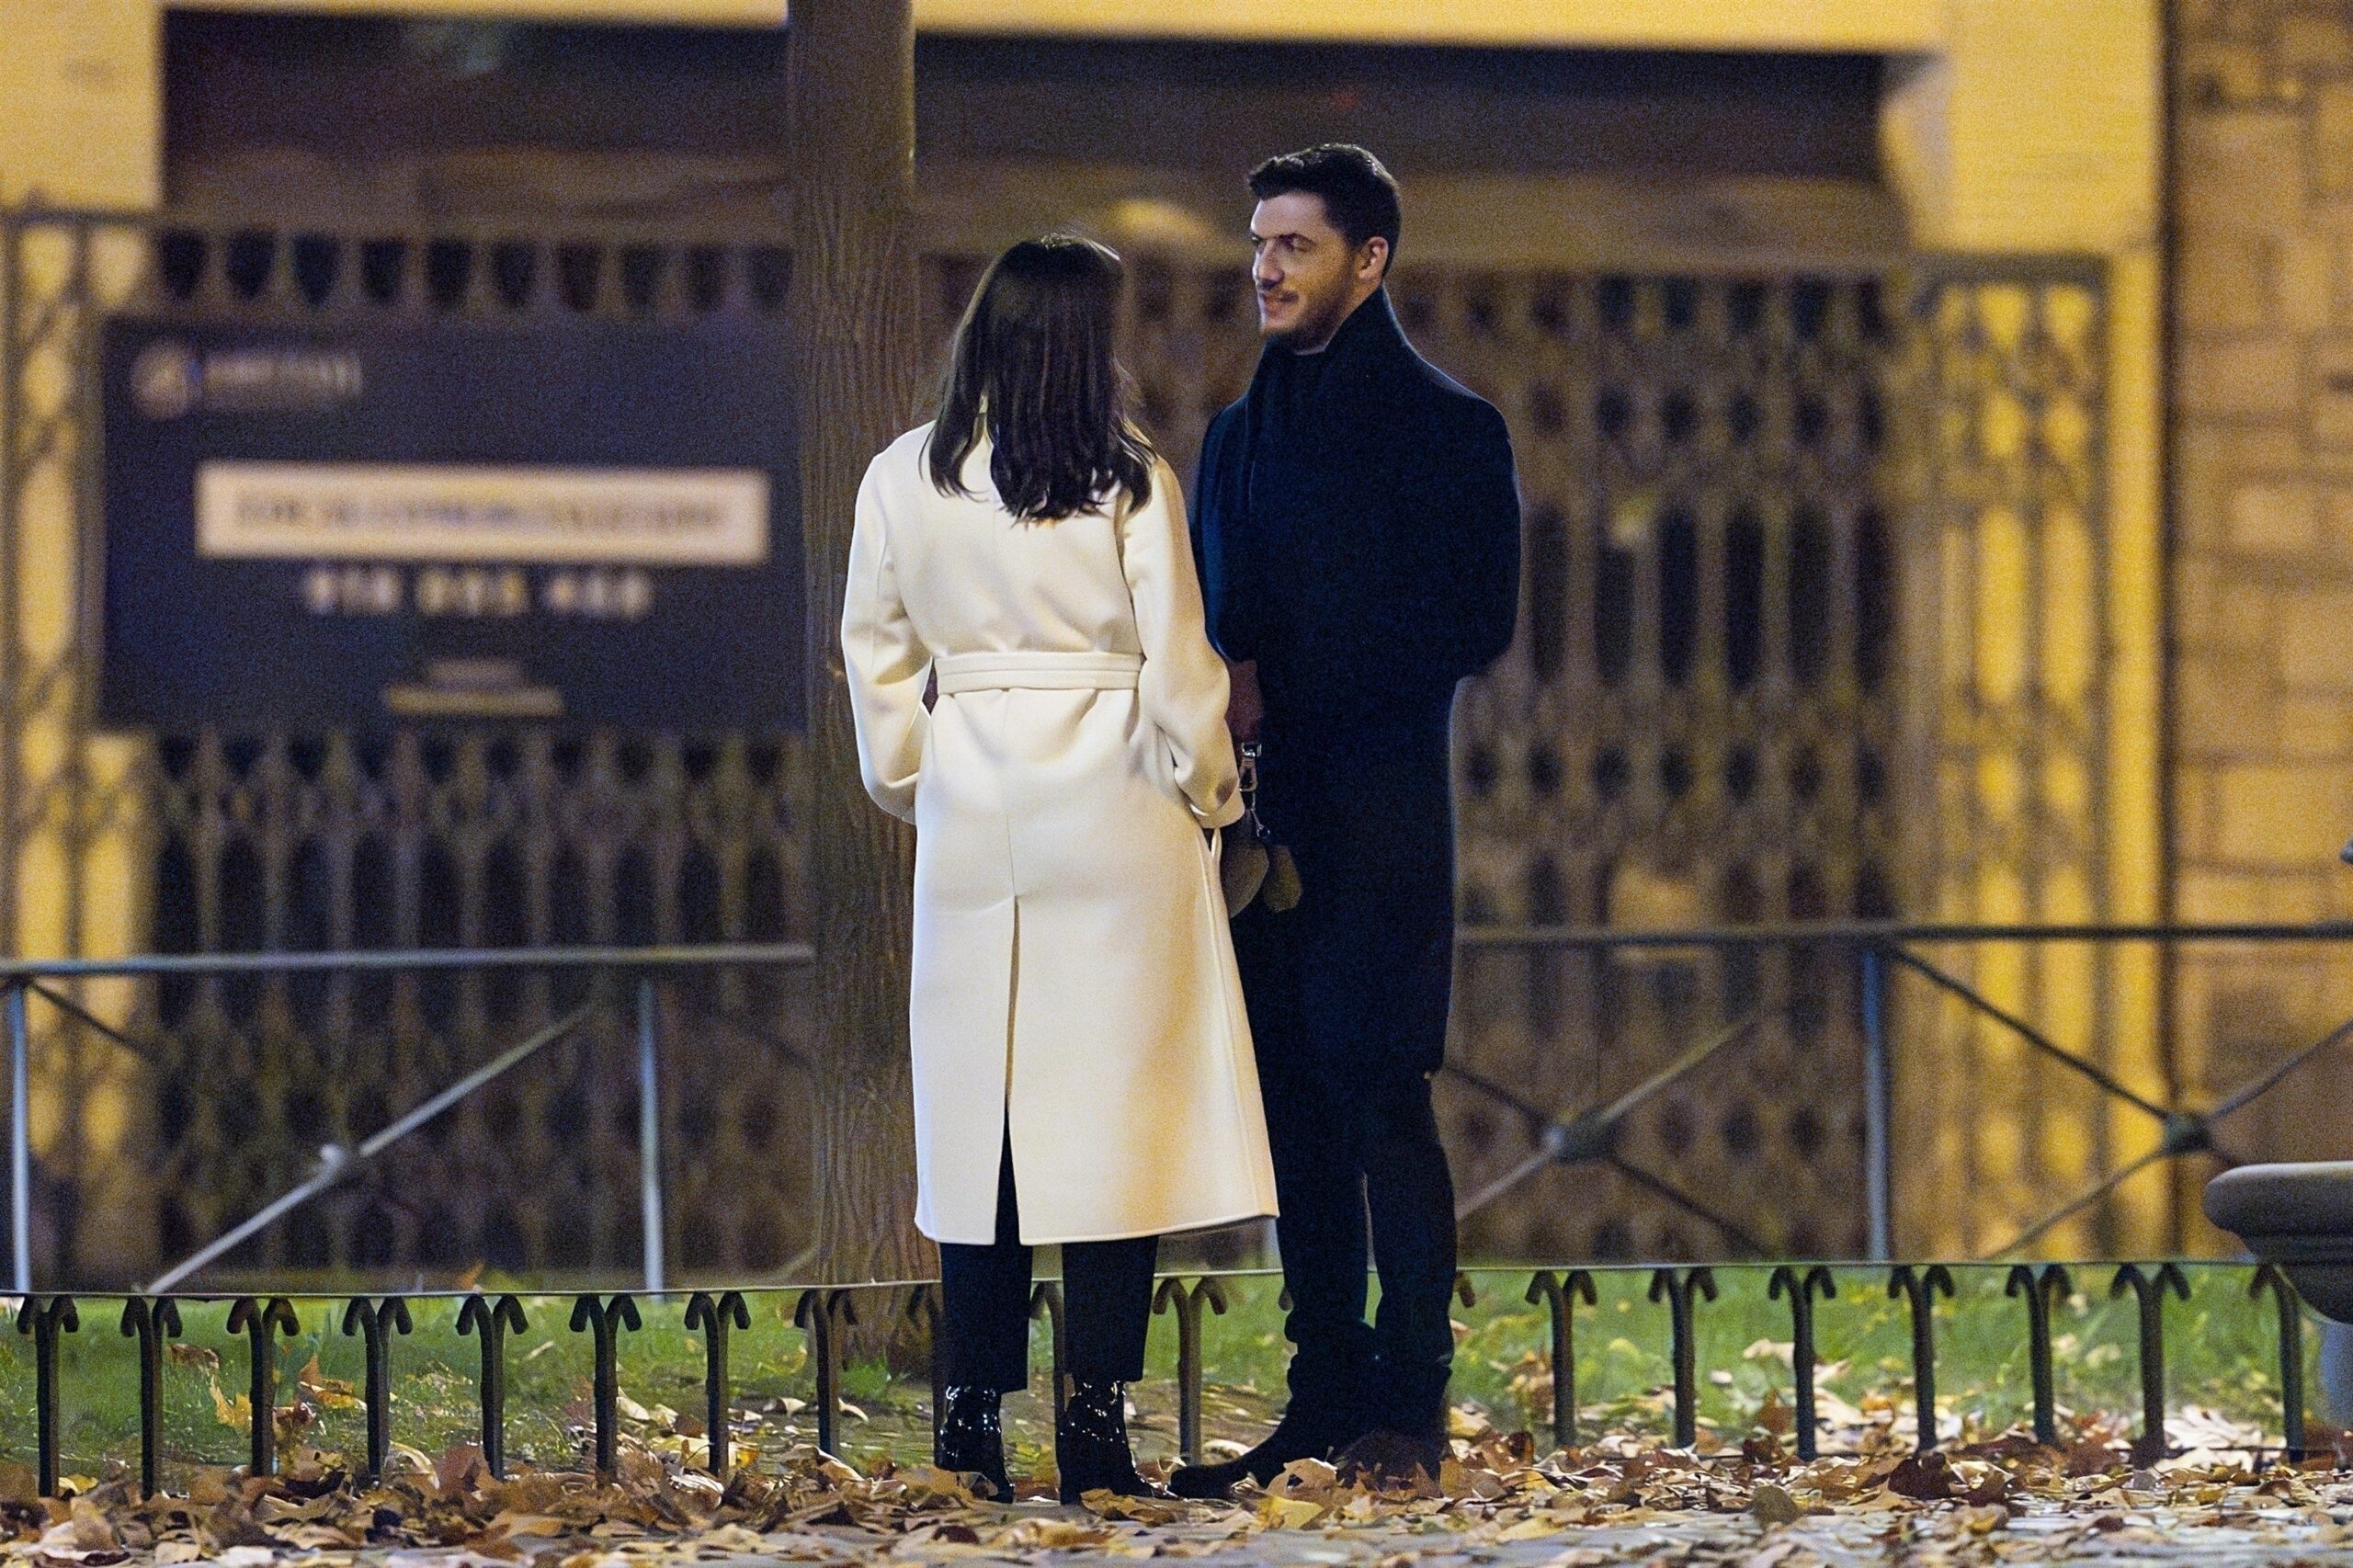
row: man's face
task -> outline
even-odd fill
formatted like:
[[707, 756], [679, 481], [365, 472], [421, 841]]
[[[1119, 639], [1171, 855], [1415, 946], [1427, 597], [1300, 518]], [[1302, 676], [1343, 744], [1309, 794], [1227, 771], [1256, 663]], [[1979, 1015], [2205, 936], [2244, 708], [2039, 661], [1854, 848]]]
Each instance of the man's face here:
[[1340, 231], [1330, 222], [1322, 197], [1307, 192], [1287, 192], [1262, 200], [1255, 210], [1249, 225], [1255, 252], [1254, 273], [1262, 334], [1302, 350], [1313, 350], [1326, 344], [1353, 307], [1378, 286], [1382, 243], [1377, 239], [1361, 247], [1351, 247]]

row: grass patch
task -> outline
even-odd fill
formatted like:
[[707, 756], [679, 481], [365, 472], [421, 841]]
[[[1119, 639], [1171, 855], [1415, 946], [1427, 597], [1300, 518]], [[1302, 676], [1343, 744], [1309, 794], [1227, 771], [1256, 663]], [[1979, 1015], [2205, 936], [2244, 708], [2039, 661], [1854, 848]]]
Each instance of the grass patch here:
[[[2169, 1410], [2211, 1410], [2278, 1441], [2281, 1422], [2273, 1305], [2249, 1296], [2247, 1266], [2185, 1265], [2191, 1298], [2165, 1305]], [[1649, 1269], [1595, 1269], [1597, 1303], [1576, 1308], [1574, 1335], [1581, 1431], [1664, 1437], [1670, 1427], [1672, 1371], [1667, 1307], [1648, 1301]], [[2024, 1304], [2004, 1295], [2006, 1267], [1956, 1267], [1957, 1297], [1935, 1306], [1940, 1415], [1948, 1430], [1995, 1431], [2028, 1419], [2031, 1402]], [[1716, 1267], [1719, 1299], [1697, 1308], [1700, 1422], [1735, 1441], [1770, 1403], [1791, 1399], [1789, 1305], [1768, 1298], [1768, 1267]], [[185, 1335], [165, 1369], [163, 1447], [166, 1484], [179, 1489], [196, 1470], [244, 1462], [248, 1343], [228, 1335], [228, 1301], [184, 1301]], [[1461, 1308], [1455, 1397], [1505, 1427], [1550, 1432], [1549, 1313], [1525, 1301], [1527, 1270], [1472, 1270], [1476, 1304]], [[525, 1296], [529, 1328], [508, 1341], [507, 1450], [512, 1460], [561, 1469], [579, 1464], [592, 1363], [588, 1335], [568, 1331], [573, 1296]], [[80, 1298], [82, 1329], [60, 1342], [62, 1469], [85, 1477], [138, 1461], [136, 1343], [119, 1333], [120, 1298]], [[479, 1438], [478, 1341], [457, 1335], [458, 1298], [413, 1298], [415, 1333], [391, 1342], [392, 1438], [430, 1456]], [[1840, 1268], [1837, 1297], [1816, 1305], [1818, 1381], [1826, 1407], [1912, 1400], [1911, 1325], [1906, 1302], [1887, 1297], [1885, 1268]], [[1229, 1312], [1203, 1319], [1209, 1437], [1247, 1442], [1279, 1408], [1286, 1352], [1274, 1276], [1229, 1278]], [[753, 1324], [731, 1337], [737, 1438], [772, 1456], [814, 1438], [814, 1374], [789, 1291], [749, 1292]], [[2053, 1311], [2057, 1398], [2065, 1409], [2139, 1419], [2136, 1303], [2109, 1298], [2112, 1266], [2075, 1267], [2075, 1292]], [[362, 1341], [342, 1334], [340, 1301], [297, 1299], [301, 1333], [276, 1346], [279, 1406], [299, 1406], [299, 1439], [355, 1456], [364, 1449]], [[642, 1302], [645, 1328], [619, 1335], [620, 1386], [640, 1435], [694, 1435], [702, 1411], [703, 1336], [685, 1331], [683, 1294]], [[928, 1391], [924, 1380], [868, 1358], [844, 1368], [843, 1395], [860, 1414], [844, 1418], [837, 1443], [853, 1464], [928, 1452]], [[1155, 1318], [1135, 1430], [1143, 1458], [1167, 1457], [1176, 1449], [1176, 1324]], [[0, 1334], [0, 1397], [17, 1415], [0, 1430], [0, 1456], [30, 1464], [35, 1369], [29, 1336]], [[1045, 1329], [1033, 1330], [1033, 1388], [1007, 1407], [1017, 1463], [1047, 1449], [1051, 1434]], [[887, 1310], [880, 1293], [860, 1292], [860, 1317]]]

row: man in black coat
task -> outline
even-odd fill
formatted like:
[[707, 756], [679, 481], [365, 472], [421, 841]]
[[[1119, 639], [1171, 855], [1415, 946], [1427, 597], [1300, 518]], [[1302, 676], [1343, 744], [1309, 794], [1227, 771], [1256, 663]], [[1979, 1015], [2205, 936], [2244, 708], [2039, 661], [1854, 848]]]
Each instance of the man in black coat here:
[[[1258, 819], [1295, 859], [1302, 896], [1285, 911], [1263, 898], [1235, 918], [1234, 937], [1257, 1050], [1281, 1212], [1277, 1227], [1291, 1307], [1290, 1404], [1274, 1434], [1238, 1460], [1179, 1470], [1171, 1485], [1184, 1495], [1222, 1495], [1246, 1474], [1264, 1483], [1294, 1459], [1332, 1458], [1393, 1475], [1439, 1466], [1452, 1348], [1449, 1302], [1456, 1265], [1452, 1184], [1432, 1109], [1430, 1079], [1443, 1060], [1454, 943], [1449, 726], [1456, 684], [1495, 660], [1511, 642], [1518, 596], [1520, 512], [1507, 428], [1496, 410], [1422, 359], [1404, 335], [1382, 284], [1401, 228], [1396, 183], [1364, 148], [1330, 144], [1272, 159], [1252, 173], [1254, 272], [1266, 345], [1248, 394], [1216, 416], [1206, 436], [1196, 496], [1195, 535], [1212, 640], [1234, 668], [1236, 733], [1260, 741]], [[1366, 1324], [1368, 1231], [1382, 1291], [1376, 1322]]]

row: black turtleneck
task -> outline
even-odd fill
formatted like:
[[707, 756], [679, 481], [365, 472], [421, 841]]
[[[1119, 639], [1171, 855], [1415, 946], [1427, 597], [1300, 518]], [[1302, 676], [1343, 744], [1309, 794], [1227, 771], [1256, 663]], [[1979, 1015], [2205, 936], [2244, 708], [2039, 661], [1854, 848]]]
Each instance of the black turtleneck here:
[[1298, 352], [1278, 343], [1269, 345], [1267, 353], [1268, 389], [1266, 412], [1270, 425], [1277, 430], [1297, 430], [1323, 381], [1324, 369], [1329, 361], [1328, 346], [1314, 352]]

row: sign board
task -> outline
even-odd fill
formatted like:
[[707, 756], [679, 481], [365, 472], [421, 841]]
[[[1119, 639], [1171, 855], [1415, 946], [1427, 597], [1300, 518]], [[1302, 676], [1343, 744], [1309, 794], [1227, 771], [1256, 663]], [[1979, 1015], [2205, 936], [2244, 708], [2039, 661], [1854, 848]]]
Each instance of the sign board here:
[[602, 322], [229, 324], [121, 318], [106, 324], [101, 352], [105, 536], [101, 722], [117, 727], [313, 730], [438, 721], [519, 720], [686, 731], [785, 730], [803, 721], [803, 586], [789, 347], [779, 327], [735, 320], [659, 325]]

